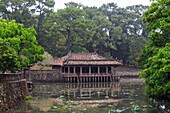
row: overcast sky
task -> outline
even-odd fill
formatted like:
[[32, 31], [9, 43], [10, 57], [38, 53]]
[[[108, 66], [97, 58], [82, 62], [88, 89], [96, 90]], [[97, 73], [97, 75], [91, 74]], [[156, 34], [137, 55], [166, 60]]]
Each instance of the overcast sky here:
[[150, 1], [148, 0], [55, 0], [55, 10], [57, 9], [61, 9], [65, 7], [64, 3], [73, 2], [80, 3], [86, 6], [94, 6], [99, 7], [103, 4], [111, 3], [112, 2], [116, 3], [119, 7], [124, 7], [133, 5], [137, 5], [141, 4], [146, 5], [150, 5]]

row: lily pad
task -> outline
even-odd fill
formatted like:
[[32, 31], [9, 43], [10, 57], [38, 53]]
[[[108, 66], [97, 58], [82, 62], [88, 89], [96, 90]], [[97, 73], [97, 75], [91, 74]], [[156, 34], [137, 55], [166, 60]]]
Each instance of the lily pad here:
[[57, 109], [57, 106], [53, 106], [50, 108], [54, 109]]
[[127, 109], [117, 109], [115, 110], [111, 110], [111, 112], [113, 112], [120, 113], [125, 111]]

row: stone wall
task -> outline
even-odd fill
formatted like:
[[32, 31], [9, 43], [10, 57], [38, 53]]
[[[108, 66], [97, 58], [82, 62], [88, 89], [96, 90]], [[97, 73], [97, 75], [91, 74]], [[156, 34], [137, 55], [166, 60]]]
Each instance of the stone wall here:
[[26, 79], [22, 79], [20, 74], [1, 74], [0, 81], [0, 111], [4, 111], [12, 109], [13, 107], [20, 103], [25, 102], [25, 96], [29, 95], [28, 94], [27, 80]]
[[60, 71], [58, 70], [26, 70], [25, 72], [25, 76], [27, 80], [32, 81], [40, 81], [53, 82], [57, 82], [55, 81], [60, 82], [61, 80]]

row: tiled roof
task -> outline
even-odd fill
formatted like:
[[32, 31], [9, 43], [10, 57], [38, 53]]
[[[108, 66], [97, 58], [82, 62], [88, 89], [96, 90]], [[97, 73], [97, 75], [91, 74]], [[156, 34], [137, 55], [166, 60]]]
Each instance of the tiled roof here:
[[57, 59], [51, 64], [54, 65], [58, 66], [69, 65], [121, 65], [121, 63], [115, 60], [110, 60], [97, 54], [98, 53], [69, 53], [69, 54], [63, 57]]
[[105, 60], [106, 58], [101, 56], [96, 53], [73, 53], [69, 55], [68, 60]]
[[66, 59], [67, 59], [68, 55], [65, 56], [57, 59], [50, 65], [55, 65], [62, 66]]

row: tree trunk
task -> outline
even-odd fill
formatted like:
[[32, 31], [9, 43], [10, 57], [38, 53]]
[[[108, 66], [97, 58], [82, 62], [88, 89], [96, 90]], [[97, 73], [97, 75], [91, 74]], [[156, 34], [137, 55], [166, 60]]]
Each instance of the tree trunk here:
[[68, 54], [71, 50], [71, 33], [70, 28], [67, 29], [68, 37], [67, 43], [68, 45]]

